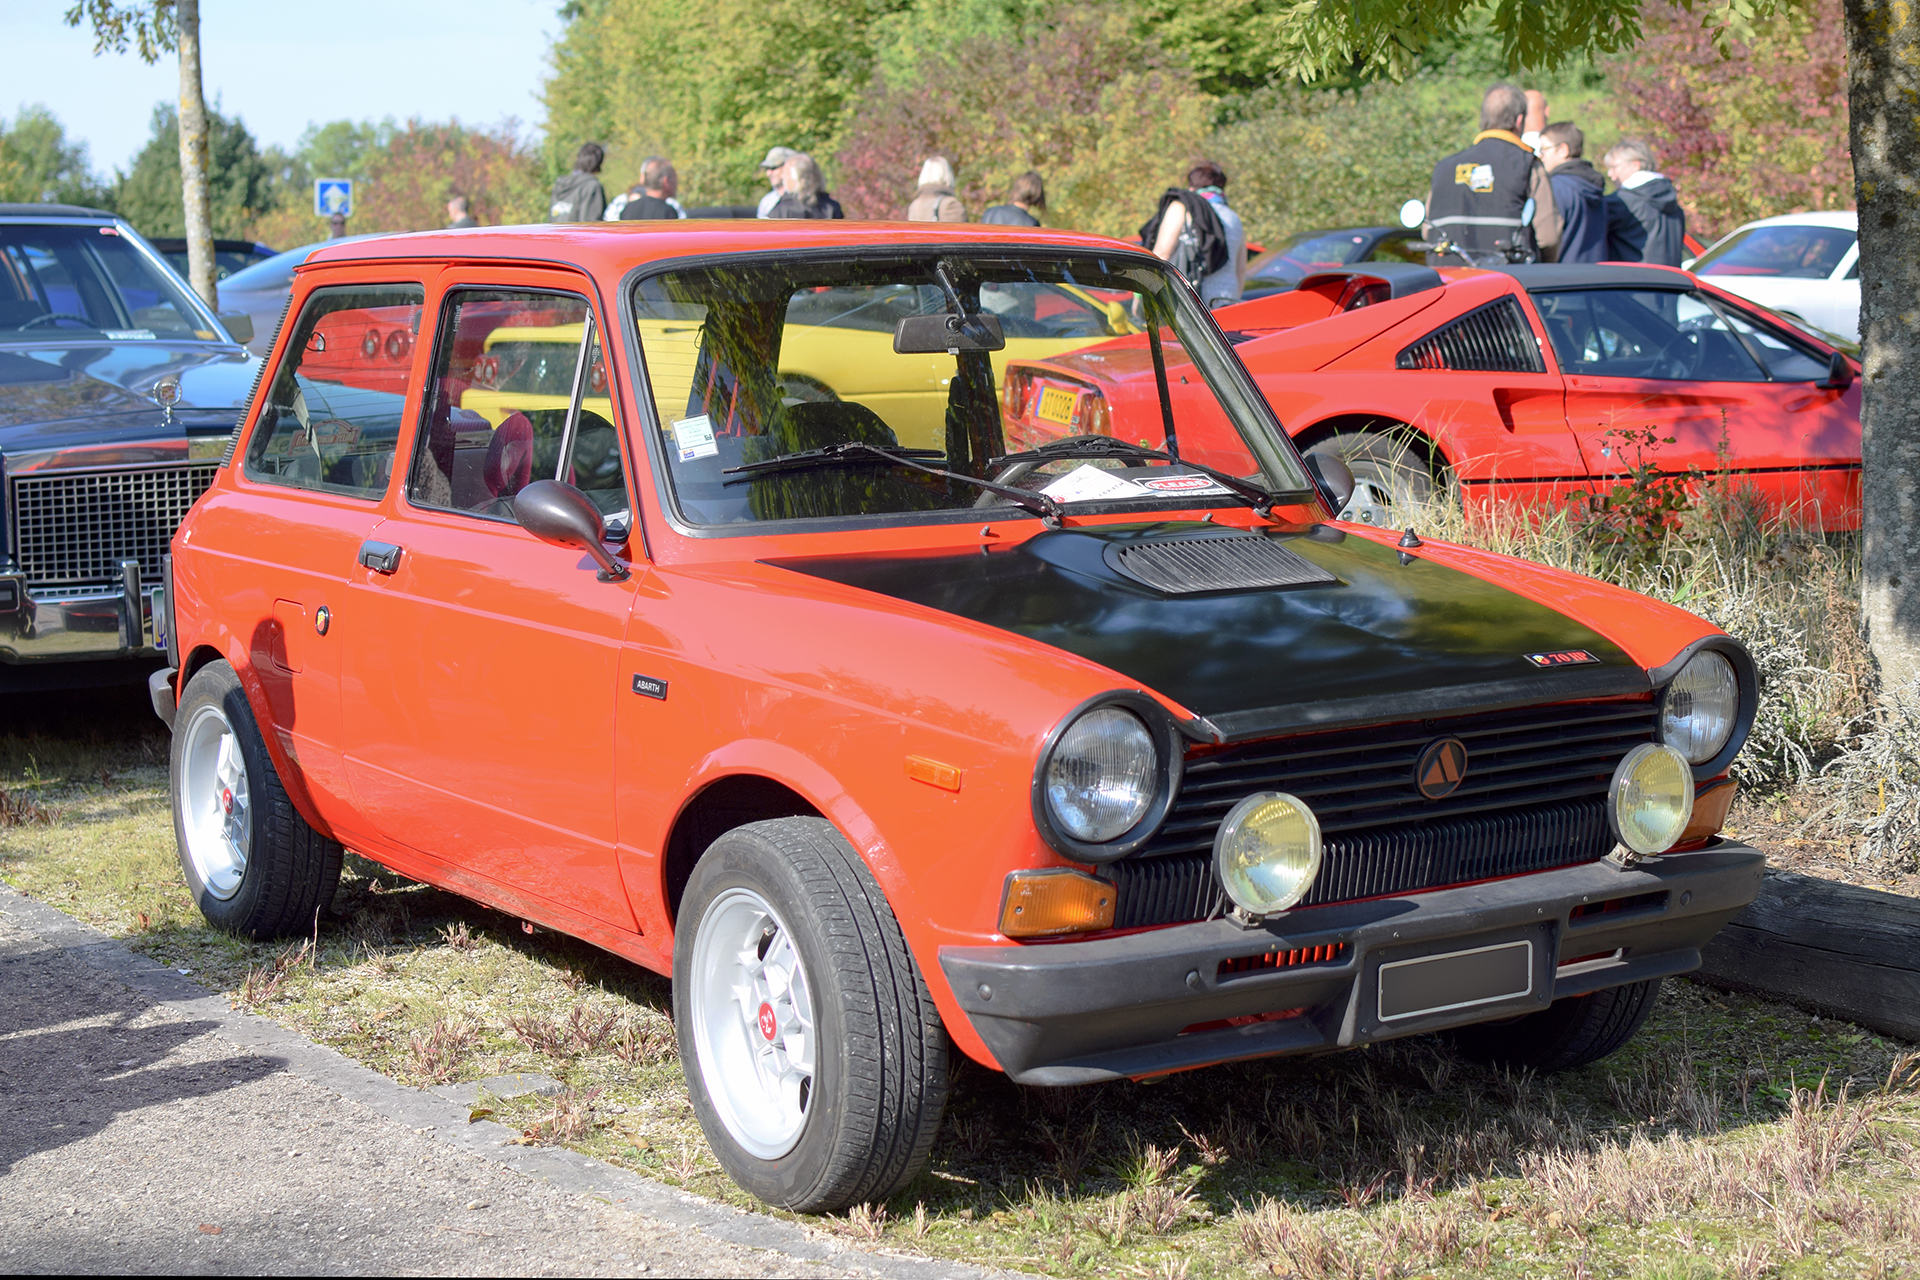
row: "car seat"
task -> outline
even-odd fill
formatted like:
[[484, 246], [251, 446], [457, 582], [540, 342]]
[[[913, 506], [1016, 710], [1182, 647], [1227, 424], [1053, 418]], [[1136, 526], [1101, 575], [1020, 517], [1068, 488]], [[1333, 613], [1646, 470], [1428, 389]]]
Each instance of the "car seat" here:
[[524, 413], [513, 412], [492, 432], [482, 469], [482, 478], [490, 498], [477, 509], [487, 514], [512, 515], [511, 500], [532, 478], [534, 443], [534, 428]]

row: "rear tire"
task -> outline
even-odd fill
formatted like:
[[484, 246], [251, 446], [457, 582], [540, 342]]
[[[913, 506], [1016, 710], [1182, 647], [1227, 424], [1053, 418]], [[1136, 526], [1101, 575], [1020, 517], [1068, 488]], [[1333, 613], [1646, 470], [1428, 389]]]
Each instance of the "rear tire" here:
[[1459, 1028], [1450, 1033], [1456, 1049], [1466, 1058], [1488, 1065], [1530, 1069], [1543, 1073], [1566, 1071], [1604, 1059], [1625, 1045], [1645, 1023], [1658, 1001], [1662, 980], [1655, 979], [1559, 1000], [1542, 1011], [1504, 1022]]
[[1337, 518], [1384, 527], [1392, 523], [1398, 510], [1408, 510], [1431, 502], [1439, 486], [1427, 452], [1411, 427], [1337, 433], [1312, 445], [1304, 452], [1334, 456], [1345, 462], [1354, 475], [1355, 490]]
[[856, 852], [823, 819], [795, 817], [752, 823], [722, 834], [696, 865], [681, 902], [674, 949], [674, 1009], [682, 1064], [697, 1117], [720, 1163], [742, 1188], [769, 1204], [814, 1214], [887, 1199], [911, 1181], [927, 1162], [947, 1099], [949, 1044], [943, 1025], [885, 896]]
[[178, 853], [187, 884], [207, 922], [218, 928], [257, 940], [308, 932], [318, 910], [331, 903], [341, 873], [342, 847], [313, 829], [294, 807], [275, 769], [237, 675], [229, 663], [218, 660], [199, 670], [187, 684], [176, 715], [171, 757], [171, 795]]

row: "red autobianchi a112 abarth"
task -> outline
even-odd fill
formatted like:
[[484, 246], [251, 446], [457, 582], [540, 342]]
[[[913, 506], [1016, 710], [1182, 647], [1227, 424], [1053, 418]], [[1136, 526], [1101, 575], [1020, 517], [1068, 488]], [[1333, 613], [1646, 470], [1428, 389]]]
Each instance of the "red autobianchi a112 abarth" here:
[[[177, 665], [154, 679], [154, 705], [173, 728], [173, 795], [182, 868], [208, 920], [253, 937], [309, 929], [334, 890], [343, 848], [669, 974], [691, 1098], [720, 1161], [755, 1196], [806, 1211], [886, 1198], [923, 1166], [942, 1115], [953, 1051], [1035, 1085], [1092, 1083], [1447, 1029], [1466, 1054], [1553, 1070], [1611, 1053], [1759, 885], [1761, 854], [1717, 836], [1734, 789], [1726, 774], [1755, 714], [1756, 673], [1742, 645], [1694, 616], [1618, 589], [1499, 556], [1331, 520], [1353, 482], [1336, 460], [1304, 462], [1193, 292], [1154, 257], [1107, 239], [988, 227], [638, 224], [427, 233], [320, 250], [296, 276], [289, 312], [228, 458], [173, 540], [163, 626]], [[1001, 382], [1008, 360], [1132, 334], [1145, 342], [1155, 384], [1108, 436], [1010, 444]], [[788, 346], [860, 367], [858, 397], [780, 375]]]

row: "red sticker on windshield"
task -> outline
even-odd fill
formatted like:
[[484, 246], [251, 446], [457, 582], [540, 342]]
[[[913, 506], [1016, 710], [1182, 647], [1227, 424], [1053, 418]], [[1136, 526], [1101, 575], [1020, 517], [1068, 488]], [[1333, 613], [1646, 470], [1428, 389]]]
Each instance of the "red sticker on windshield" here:
[[1136, 480], [1141, 486], [1160, 492], [1193, 493], [1225, 492], [1223, 488], [1209, 477], [1198, 475], [1181, 475], [1177, 476]]
[[1598, 663], [1599, 659], [1587, 651], [1581, 650], [1534, 653], [1524, 655], [1527, 661], [1538, 667], [1553, 668]]

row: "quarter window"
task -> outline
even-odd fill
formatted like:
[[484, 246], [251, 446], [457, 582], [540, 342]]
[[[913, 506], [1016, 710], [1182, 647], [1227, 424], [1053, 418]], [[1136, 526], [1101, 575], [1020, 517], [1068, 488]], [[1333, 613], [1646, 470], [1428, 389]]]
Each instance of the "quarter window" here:
[[409, 482], [409, 496], [418, 505], [511, 521], [513, 496], [535, 479], [558, 479], [582, 490], [597, 504], [615, 534], [627, 525], [629, 505], [598, 331], [588, 302], [576, 295], [465, 289], [450, 296]]
[[390, 479], [402, 411], [409, 387], [425, 289], [417, 283], [323, 288], [309, 296], [291, 333], [245, 458], [245, 476], [254, 481], [376, 499], [383, 495]]

